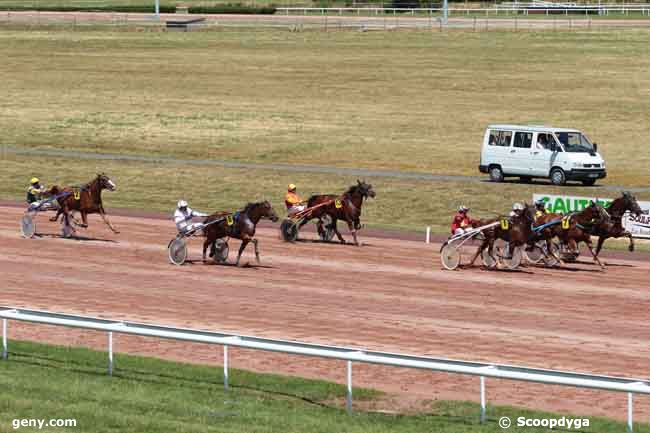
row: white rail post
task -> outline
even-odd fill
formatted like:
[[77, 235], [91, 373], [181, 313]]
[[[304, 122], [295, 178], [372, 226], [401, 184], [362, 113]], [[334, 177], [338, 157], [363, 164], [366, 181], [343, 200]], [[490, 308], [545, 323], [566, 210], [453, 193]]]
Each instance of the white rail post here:
[[113, 376], [113, 334], [112, 332], [108, 332], [108, 351], [109, 361], [108, 372], [109, 376]]
[[430, 242], [431, 227], [429, 226], [427, 226], [426, 229], [426, 243], [429, 244]]
[[7, 331], [7, 319], [3, 319], [2, 327], [3, 337], [2, 359], [6, 360], [8, 357], [8, 352]]
[[225, 391], [229, 391], [229, 386], [228, 365], [228, 346], [224, 344], [223, 357], [224, 357], [223, 362], [224, 385], [224, 389]]
[[347, 410], [348, 414], [352, 414], [352, 362], [348, 360], [347, 363]]
[[481, 407], [480, 414], [480, 423], [485, 423], [486, 417], [486, 408], [485, 387], [485, 378], [484, 376], [480, 376], [480, 409]]
[[628, 392], [628, 414], [627, 427], [627, 431], [628, 433], [632, 433], [633, 431], [633, 396], [632, 392]]
[[155, 15], [157, 19], [160, 19], [160, 0], [155, 0]]

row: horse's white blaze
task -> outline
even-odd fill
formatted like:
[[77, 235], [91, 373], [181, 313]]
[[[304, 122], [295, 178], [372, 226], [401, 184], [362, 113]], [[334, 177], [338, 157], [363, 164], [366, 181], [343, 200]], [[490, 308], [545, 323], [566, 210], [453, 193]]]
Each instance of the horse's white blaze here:
[[109, 185], [113, 188], [111, 189], [116, 189], [116, 184], [110, 179], [108, 179], [108, 181]]

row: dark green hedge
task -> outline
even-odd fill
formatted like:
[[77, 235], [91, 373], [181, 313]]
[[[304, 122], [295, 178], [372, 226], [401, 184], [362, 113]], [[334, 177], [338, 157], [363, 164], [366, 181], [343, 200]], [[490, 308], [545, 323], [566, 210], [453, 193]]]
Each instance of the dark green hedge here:
[[225, 4], [211, 7], [189, 7], [187, 11], [191, 14], [264, 14], [266, 15], [275, 14], [277, 8], [273, 7], [256, 7], [237, 4]]
[[[0, 10], [11, 11], [32, 11], [55, 12], [111, 12], [134, 13], [155, 13], [154, 5], [148, 5], [100, 6], [33, 6], [9, 5], [7, 6], [0, 6]], [[175, 6], [160, 6], [160, 13], [175, 13]]]

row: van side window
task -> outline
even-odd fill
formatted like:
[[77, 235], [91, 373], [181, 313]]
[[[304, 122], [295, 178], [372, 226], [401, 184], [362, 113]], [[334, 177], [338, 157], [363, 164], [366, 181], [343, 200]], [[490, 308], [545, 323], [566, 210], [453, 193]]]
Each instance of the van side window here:
[[538, 133], [536, 147], [539, 149], [549, 149], [553, 146], [550, 145], [555, 142], [554, 141], [552, 134], [546, 133]]
[[489, 146], [503, 146], [507, 147], [510, 146], [512, 135], [512, 131], [492, 130], [490, 131]]
[[521, 148], [530, 148], [532, 143], [532, 138], [533, 134], [532, 133], [522, 132], [516, 132], [515, 134], [514, 147]]

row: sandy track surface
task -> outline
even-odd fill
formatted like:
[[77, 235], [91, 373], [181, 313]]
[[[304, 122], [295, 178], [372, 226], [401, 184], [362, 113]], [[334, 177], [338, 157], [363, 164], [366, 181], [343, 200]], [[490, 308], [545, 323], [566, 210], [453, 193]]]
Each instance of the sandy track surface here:
[[[168, 264], [166, 245], [175, 234], [171, 221], [139, 217], [112, 217], [122, 233], [114, 236], [95, 215], [90, 217], [90, 229], [80, 233], [91, 240], [66, 240], [55, 236], [59, 228], [42, 214], [36, 220], [41, 237], [23, 240], [19, 235], [20, 208], [0, 205], [0, 270], [2, 277], [0, 304], [240, 333], [415, 354], [637, 377], [648, 377], [650, 326], [647, 321], [650, 298], [647, 255], [619, 255], [605, 259], [609, 267], [605, 273], [586, 261], [564, 269], [526, 268], [519, 272], [497, 272], [475, 268], [452, 272], [440, 270], [437, 244], [377, 237], [364, 237], [364, 247], [303, 241], [291, 245], [280, 241], [277, 226], [259, 229], [262, 266], [255, 266], [252, 247], [243, 257], [251, 266], [207, 265], [198, 262], [180, 267]], [[487, 380], [489, 403], [625, 418], [626, 395], [503, 381]], [[454, 398], [478, 400], [478, 378], [373, 366], [354, 365], [355, 386], [367, 386], [405, 394], [404, 400]], [[235, 349], [231, 350], [233, 367], [344, 381], [345, 363]], [[214, 347], [117, 335], [116, 350], [193, 362], [221, 364], [221, 350]], [[10, 337], [105, 348], [106, 335], [11, 322]], [[636, 397], [635, 420], [649, 422], [650, 398]], [[191, 240], [190, 255], [200, 259], [200, 240]], [[231, 261], [240, 242], [231, 241]]]

